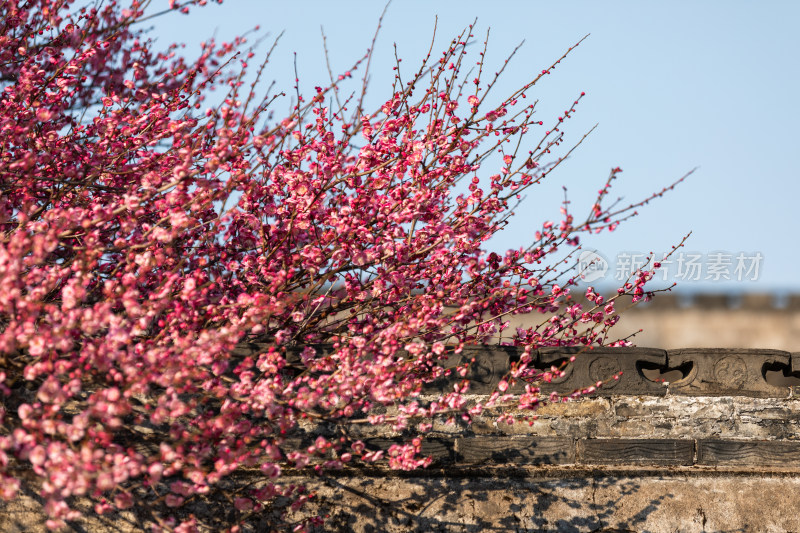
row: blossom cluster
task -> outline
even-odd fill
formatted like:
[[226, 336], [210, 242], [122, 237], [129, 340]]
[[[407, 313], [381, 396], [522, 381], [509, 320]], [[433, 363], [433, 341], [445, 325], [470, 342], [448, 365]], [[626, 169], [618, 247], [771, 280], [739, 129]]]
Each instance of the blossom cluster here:
[[[579, 234], [612, 230], [641, 204], [606, 207], [605, 198], [620, 169], [613, 169], [586, 218], [579, 221], [563, 204], [561, 221], [545, 221], [526, 246], [501, 254], [486, 251], [486, 241], [503, 228], [516, 197], [545, 178], [564, 158], [551, 155], [564, 140], [561, 128], [579, 103], [580, 96], [549, 127], [535, 117], [530, 91], [556, 64], [489, 109], [482, 52], [474, 70], [467, 49], [471, 27], [405, 80], [398, 70], [392, 95], [376, 110], [366, 110], [363, 95], [347, 99], [339, 88], [370, 63], [362, 60], [306, 100], [299, 94], [289, 115], [275, 120], [270, 106], [278, 97], [242, 81], [257, 53], [243, 37], [227, 42], [206, 41], [197, 59], [181, 58], [177, 44], [159, 51], [141, 28], [146, 0], [104, 2], [78, 8], [69, 0], [0, 0], [0, 321], [0, 497], [13, 500], [23, 483], [41, 494], [51, 530], [82, 518], [74, 502], [89, 497], [99, 515], [138, 506], [148, 510], [154, 531], [236, 530], [253, 514], [283, 521], [313, 496], [302, 486], [281, 483], [286, 471], [339, 469], [360, 463], [384, 464], [393, 469], [416, 469], [431, 462], [419, 452], [434, 417], [471, 417], [492, 406], [511, 405], [530, 410], [557, 398], [541, 397], [538, 386], [563, 370], [535, 368], [532, 354], [538, 347], [614, 345], [608, 329], [619, 319], [613, 303], [620, 294], [643, 298], [653, 270], [639, 269], [610, 300], [589, 289], [585, 307], [570, 294], [578, 272], [559, 254], [579, 246]], [[509, 341], [525, 351], [491, 397], [475, 404], [469, 397], [468, 363], [447, 370], [444, 361], [469, 344], [487, 343], [518, 313], [535, 317]], [[203, 521], [180, 510], [223, 489], [243, 470], [258, 472], [259, 483], [246, 483], [231, 493], [232, 509]], [[364, 423], [384, 426], [408, 439], [385, 450], [370, 450], [350, 429]], [[305, 422], [336, 428], [301, 445], [292, 437]], [[433, 395], [425, 386], [452, 373], [453, 390]], [[170, 2], [169, 11], [183, 11], [200, 2]], [[204, 101], [213, 88], [222, 94], [213, 105]], [[244, 355], [236, 348], [246, 344], [260, 347]], [[317, 519], [295, 523], [299, 531]]]

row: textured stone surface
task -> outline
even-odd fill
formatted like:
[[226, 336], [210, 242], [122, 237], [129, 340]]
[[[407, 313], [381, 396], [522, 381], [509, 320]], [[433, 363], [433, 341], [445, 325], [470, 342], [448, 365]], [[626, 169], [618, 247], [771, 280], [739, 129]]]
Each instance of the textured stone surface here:
[[690, 364], [692, 369], [685, 378], [671, 384], [671, 389], [674, 393], [700, 396], [729, 395], [734, 391], [739, 395], [782, 398], [788, 395], [787, 388], [771, 385], [764, 379], [764, 367], [789, 366], [791, 354], [779, 350], [731, 349], [682, 349], [668, 351], [668, 358], [670, 365], [678, 366]]
[[[497, 472], [487, 468], [478, 476], [446, 477], [408, 477], [386, 476], [327, 478], [310, 482], [316, 494], [314, 509], [330, 516], [324, 530], [330, 532], [518, 532], [634, 532], [638, 533], [765, 532], [783, 533], [800, 530], [800, 515], [796, 512], [800, 487], [800, 477], [775, 476], [769, 473], [741, 473], [729, 476], [711, 472], [694, 474], [680, 470], [669, 472], [572, 472], [564, 470], [542, 474], [535, 471]], [[4, 533], [41, 533], [45, 531], [36, 500], [23, 498], [4, 508], [0, 514], [0, 530]], [[128, 533], [143, 531], [141, 522], [131, 516], [111, 515], [72, 531], [98, 533]]]
[[558, 383], [542, 385], [542, 391], [549, 392], [553, 390], [564, 393], [594, 385], [599, 382], [604, 383], [596, 394], [602, 396], [617, 394], [645, 394], [653, 396], [663, 396], [666, 390], [659, 384], [645, 378], [638, 368], [642, 364], [665, 365], [667, 361], [666, 351], [657, 349], [643, 348], [597, 348], [590, 351], [583, 349], [552, 348], [538, 350], [538, 358], [541, 363], [548, 364], [562, 360], [567, 356], [575, 355], [575, 361], [569, 365], [565, 379]]
[[[664, 397], [634, 396], [615, 396], [597, 399], [589, 398], [577, 402], [552, 405], [538, 412], [538, 418], [530, 425], [526, 423], [509, 424], [499, 423], [490, 411], [477, 419], [469, 429], [475, 434], [488, 435], [530, 435], [581, 438], [625, 438], [692, 439], [714, 438], [737, 439], [748, 438], [757, 440], [800, 439], [800, 398], [757, 398], [730, 396], [718, 397], [668, 396]], [[449, 429], [450, 435], [466, 430], [456, 425], [437, 425], [434, 429], [438, 431]]]
[[578, 461], [587, 464], [614, 464], [671, 465], [693, 465], [695, 443], [691, 440], [665, 439], [583, 439], [578, 442]]
[[515, 437], [468, 437], [456, 439], [457, 461], [466, 464], [534, 465], [551, 464], [568, 464], [575, 463], [575, 448], [573, 440], [567, 438]]
[[388, 532], [482, 532], [486, 531], [585, 532], [689, 533], [733, 531], [786, 532], [800, 530], [800, 515], [796, 512], [800, 478], [762, 476], [728, 477], [713, 475], [690, 475], [624, 476], [599, 474], [594, 476], [547, 479], [509, 478], [501, 474], [488, 478], [335, 479], [330, 481], [332, 486], [346, 489], [337, 491], [341, 498], [326, 487], [317, 491], [323, 509], [332, 514], [325, 531]]
[[698, 464], [721, 465], [750, 465], [755, 464], [767, 466], [776, 465], [800, 465], [800, 441], [777, 441], [713, 440], [699, 440], [697, 446], [698, 450], [697, 459]]

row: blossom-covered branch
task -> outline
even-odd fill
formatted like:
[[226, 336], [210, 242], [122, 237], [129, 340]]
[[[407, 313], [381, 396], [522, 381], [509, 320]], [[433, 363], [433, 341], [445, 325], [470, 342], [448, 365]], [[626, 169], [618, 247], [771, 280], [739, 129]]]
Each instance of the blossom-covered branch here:
[[[177, 44], [159, 52], [140, 27], [148, 1], [102, 2], [96, 7], [74, 8], [69, 0], [0, 0], [0, 326], [0, 496], [12, 500], [23, 483], [41, 493], [52, 530], [81, 518], [76, 498], [91, 498], [98, 514], [136, 506], [147, 510], [155, 530], [235, 529], [255, 513], [279, 522], [288, 510], [299, 509], [310, 496], [303, 487], [281, 483], [284, 469], [337, 469], [349, 463], [378, 462], [400, 470], [425, 467], [420, 441], [436, 416], [469, 418], [490, 405], [514, 405], [530, 410], [547, 401], [536, 385], [563, 371], [535, 369], [529, 356], [537, 347], [614, 345], [607, 332], [619, 318], [613, 303], [589, 289], [590, 308], [583, 308], [569, 293], [579, 272], [562, 254], [578, 247], [580, 234], [613, 229], [641, 204], [620, 209], [604, 202], [616, 168], [582, 221], [563, 204], [561, 221], [545, 221], [528, 242], [502, 255], [486, 250], [486, 241], [504, 228], [514, 202], [554, 170], [568, 153], [552, 155], [564, 141], [562, 126], [576, 110], [580, 97], [546, 128], [528, 94], [552, 66], [488, 110], [482, 51], [476, 76], [469, 73], [471, 26], [406, 80], [397, 69], [392, 95], [374, 112], [365, 112], [364, 94], [348, 101], [338, 87], [368, 65], [370, 54], [305, 100], [298, 90], [294, 109], [277, 121], [271, 115], [275, 96], [243, 81], [257, 55], [244, 36], [226, 44], [207, 40], [196, 60], [179, 57]], [[469, 381], [457, 379], [451, 391], [434, 395], [425, 386], [448, 375], [467, 376], [468, 363], [446, 371], [444, 361], [467, 345], [494, 342], [510, 315], [547, 313], [548, 318], [504, 338], [525, 351], [487, 403], [468, 402]], [[385, 452], [368, 450], [352, 430], [367, 421], [409, 436]], [[189, 518], [179, 509], [220, 492], [230, 496], [233, 514]], [[645, 270], [621, 288], [619, 293], [645, 299], [652, 270]], [[305, 420], [333, 429], [300, 446], [292, 437]], [[259, 481], [229, 488], [235, 473], [255, 470]], [[223, 92], [216, 105], [204, 100], [215, 87]], [[267, 72], [268, 55], [257, 69], [257, 81]], [[171, 3], [169, 13], [200, 2]], [[236, 349], [244, 342], [259, 348], [249, 354]], [[510, 394], [514, 384], [524, 384], [522, 394]]]

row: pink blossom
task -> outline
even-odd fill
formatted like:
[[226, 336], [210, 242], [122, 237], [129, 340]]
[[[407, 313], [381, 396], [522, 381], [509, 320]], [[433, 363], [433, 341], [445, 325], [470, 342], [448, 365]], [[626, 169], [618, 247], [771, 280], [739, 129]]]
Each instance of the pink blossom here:
[[[288, 112], [239, 80], [253, 70], [246, 37], [206, 41], [192, 60], [148, 38], [142, 2], [103, 2], [82, 11], [71, 2], [7, 0], [3, 8], [10, 24], [0, 25], [0, 128], [3, 138], [0, 192], [0, 360], [15, 361], [0, 371], [0, 397], [21, 384], [34, 394], [15, 409], [0, 408], [0, 498], [16, 497], [23, 471], [44, 498], [49, 528], [57, 529], [82, 515], [66, 503], [78, 496], [91, 500], [86, 512], [103, 513], [136, 505], [177, 508], [199, 495], [213, 497], [235, 485], [231, 530], [243, 513], [268, 509], [276, 518], [312, 499], [304, 486], [285, 481], [286, 468], [339, 469], [346, 463], [377, 463], [398, 469], [426, 468], [419, 437], [385, 450], [366, 450], [362, 430], [430, 432], [435, 417], [465, 421], [502, 401], [529, 412], [557, 398], [541, 394], [536, 382], [562, 375], [563, 369], [535, 373], [529, 355], [542, 346], [589, 347], [627, 343], [613, 340], [616, 301], [587, 290], [588, 306], [574, 300], [571, 257], [582, 237], [608, 230], [675, 184], [623, 209], [606, 200], [619, 168], [614, 168], [581, 218], [565, 199], [559, 220], [547, 221], [516, 249], [490, 253], [486, 242], [504, 227], [517, 198], [529, 192], [562, 162], [561, 124], [542, 140], [529, 137], [542, 123], [525, 101], [537, 78], [485, 109], [482, 97], [493, 83], [482, 68], [468, 80], [460, 70], [474, 52], [455, 41], [367, 116], [359, 104], [340, 111], [337, 97], [367, 64], [360, 62], [309, 95], [296, 94]], [[507, 374], [487, 401], [468, 401], [471, 361], [464, 345], [494, 343], [499, 334], [529, 357]], [[652, 265], [632, 276], [617, 292], [638, 301], [651, 298]], [[159, 528], [187, 533], [217, 527], [168, 515], [156, 516]], [[541, 313], [549, 318], [509, 333], [509, 316]], [[243, 488], [236, 473], [259, 467], [265, 484]], [[452, 378], [454, 384], [441, 394], [428, 394], [428, 384]], [[169, 8], [184, 11], [208, 2], [170, 2]], [[557, 119], [559, 125], [575, 113], [577, 101]], [[336, 431], [314, 434], [319, 420]], [[524, 395], [511, 386], [527, 379]], [[464, 83], [472, 90], [463, 107]], [[301, 428], [313, 437], [296, 439]]]
[[121, 492], [114, 496], [114, 502], [115, 506], [119, 509], [125, 509], [130, 508], [133, 504], [133, 497], [129, 493], [125, 492]]
[[184, 501], [183, 497], [171, 493], [166, 495], [165, 502], [168, 507], [178, 507], [182, 505]]
[[253, 502], [250, 498], [235, 497], [234, 500], [234, 506], [237, 510], [242, 511], [249, 511], [253, 509]]
[[263, 473], [268, 477], [272, 479], [279, 478], [281, 473], [281, 469], [279, 465], [272, 463], [264, 463], [260, 468]]

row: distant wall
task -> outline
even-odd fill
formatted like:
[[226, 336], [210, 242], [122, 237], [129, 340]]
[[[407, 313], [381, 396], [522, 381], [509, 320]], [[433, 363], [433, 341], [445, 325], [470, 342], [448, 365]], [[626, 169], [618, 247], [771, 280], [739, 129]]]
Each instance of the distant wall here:
[[633, 342], [640, 346], [656, 346], [669, 349], [683, 347], [737, 347], [768, 348], [793, 351], [800, 350], [800, 295], [791, 295], [780, 301], [771, 294], [745, 294], [740, 297], [700, 294], [690, 298], [672, 294], [658, 294], [648, 305], [632, 307], [620, 320], [618, 333], [623, 334], [643, 329]]
[[[771, 294], [746, 294], [739, 296], [716, 294], [683, 295], [672, 293], [660, 293], [650, 302], [638, 304], [626, 310], [626, 305], [617, 305], [622, 317], [614, 330], [614, 338], [623, 338], [642, 329], [632, 340], [636, 346], [651, 346], [669, 349], [685, 347], [702, 347], [735, 348], [739, 347], [764, 348], [793, 351], [800, 350], [800, 295], [789, 295], [781, 299]], [[514, 316], [510, 321], [513, 328], [530, 325], [531, 317], [520, 319]]]

